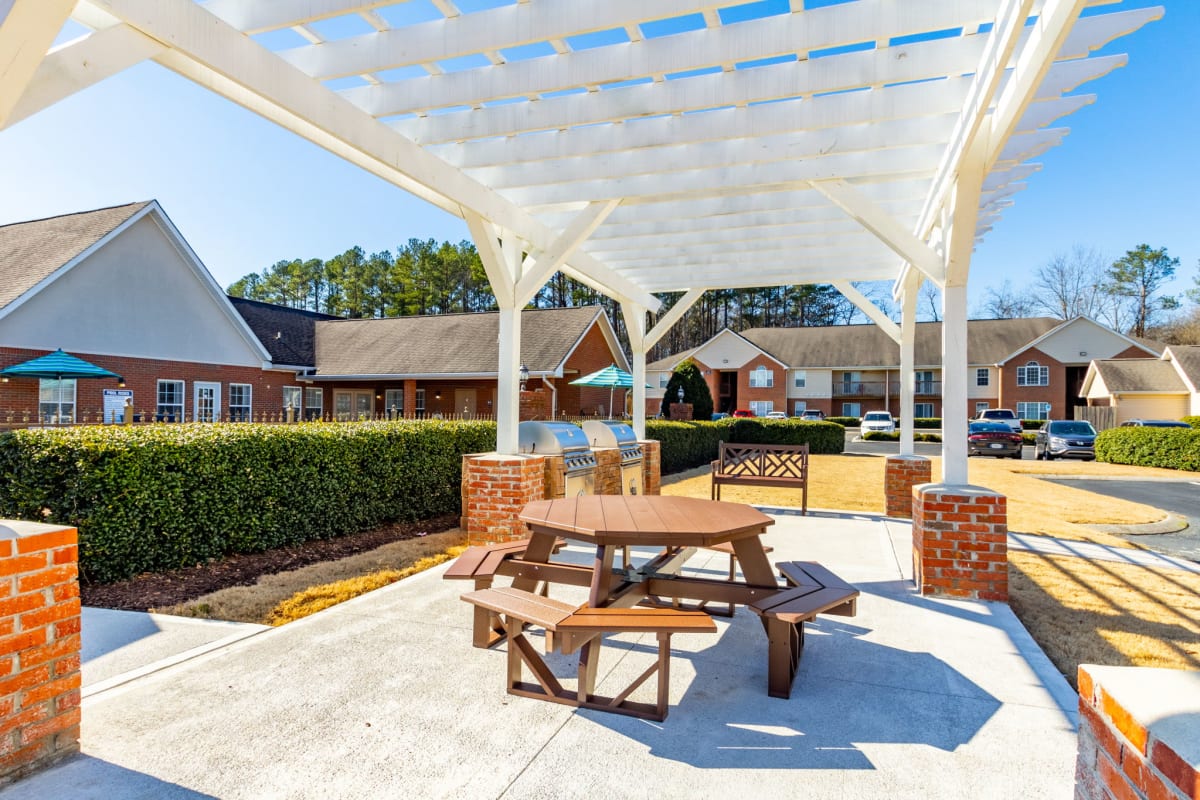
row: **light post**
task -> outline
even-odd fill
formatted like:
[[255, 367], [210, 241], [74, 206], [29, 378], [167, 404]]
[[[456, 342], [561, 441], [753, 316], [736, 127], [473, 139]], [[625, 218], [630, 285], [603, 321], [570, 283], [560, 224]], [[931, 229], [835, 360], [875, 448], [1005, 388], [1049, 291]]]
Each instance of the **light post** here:
[[684, 400], [684, 389], [681, 384], [677, 389], [678, 403], [682, 404]]

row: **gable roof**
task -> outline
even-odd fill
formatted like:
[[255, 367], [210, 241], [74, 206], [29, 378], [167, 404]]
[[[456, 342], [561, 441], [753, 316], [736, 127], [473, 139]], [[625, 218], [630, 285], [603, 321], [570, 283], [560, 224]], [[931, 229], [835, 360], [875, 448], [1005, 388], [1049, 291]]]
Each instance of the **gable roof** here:
[[[875, 324], [859, 324], [816, 327], [752, 328], [738, 334], [766, 353], [791, 368], [895, 367], [899, 362], [899, 346]], [[1059, 325], [1061, 321], [1051, 318], [1023, 318], [1003, 320], [972, 320], [968, 322], [968, 363], [973, 364], [996, 364], [1023, 344], [1035, 339]], [[915, 325], [915, 365], [928, 366], [941, 364], [941, 322], [922, 322]], [[669, 369], [684, 356], [678, 355], [658, 360], [646, 369]]]
[[0, 226], [0, 263], [4, 269], [4, 281], [0, 283], [0, 310], [6, 307], [92, 247], [147, 206], [151, 201], [139, 202]]
[[[460, 376], [483, 377], [496, 375], [498, 362], [499, 313], [447, 314], [379, 319], [316, 321], [316, 378], [360, 376], [417, 377], [424, 376]], [[561, 375], [564, 362], [593, 324], [608, 325], [603, 310], [596, 306], [550, 309], [527, 309], [522, 312], [521, 360], [534, 375]], [[623, 361], [618, 349], [613, 358]], [[614, 341], [605, 333], [611, 348]]]
[[230, 302], [269, 353], [274, 366], [315, 367], [315, 328], [317, 320], [333, 320], [339, 317], [301, 309], [296, 309], [244, 298], [229, 296]]
[[1132, 346], [1138, 347], [1150, 355], [1159, 356], [1163, 351], [1163, 345], [1152, 340], [1143, 338], [1135, 338], [1121, 333], [1085, 316], [1078, 316], [1057, 324], [1032, 340], [1020, 345], [1003, 358], [996, 362], [1001, 364], [1031, 348], [1037, 347], [1042, 342], [1060, 331], [1079, 323], [1089, 323], [1127, 342]]
[[1200, 345], [1173, 345], [1168, 348], [1169, 355], [1176, 365], [1177, 369], [1191, 385], [1192, 391], [1200, 391]]
[[[1101, 377], [1110, 395], [1137, 393], [1172, 394], [1186, 394], [1188, 390], [1170, 362], [1159, 359], [1108, 359], [1094, 361], [1095, 372]], [[1091, 380], [1085, 380], [1085, 390], [1090, 387]]]

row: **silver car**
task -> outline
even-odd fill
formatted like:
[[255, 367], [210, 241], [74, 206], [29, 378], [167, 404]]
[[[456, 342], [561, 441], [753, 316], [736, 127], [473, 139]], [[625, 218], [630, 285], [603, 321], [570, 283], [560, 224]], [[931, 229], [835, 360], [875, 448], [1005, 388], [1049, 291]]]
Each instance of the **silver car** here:
[[1059, 457], [1095, 460], [1095, 444], [1096, 431], [1089, 422], [1082, 420], [1052, 420], [1046, 422], [1035, 434], [1035, 460], [1052, 460]]

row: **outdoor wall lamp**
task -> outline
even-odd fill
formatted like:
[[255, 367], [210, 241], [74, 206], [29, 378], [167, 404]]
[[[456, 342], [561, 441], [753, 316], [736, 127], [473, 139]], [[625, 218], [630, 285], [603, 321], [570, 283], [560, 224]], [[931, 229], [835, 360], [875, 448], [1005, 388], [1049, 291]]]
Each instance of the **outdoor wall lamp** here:
[[440, 400], [441, 398], [441, 394], [440, 390], [436, 390], [435, 393], [434, 398]]
[[526, 386], [530, 376], [530, 372], [527, 366], [523, 363], [522, 363], [519, 370], [520, 391], [526, 391]]
[[124, 378], [119, 376], [117, 379], [117, 384], [119, 388], [126, 388], [126, 383]]

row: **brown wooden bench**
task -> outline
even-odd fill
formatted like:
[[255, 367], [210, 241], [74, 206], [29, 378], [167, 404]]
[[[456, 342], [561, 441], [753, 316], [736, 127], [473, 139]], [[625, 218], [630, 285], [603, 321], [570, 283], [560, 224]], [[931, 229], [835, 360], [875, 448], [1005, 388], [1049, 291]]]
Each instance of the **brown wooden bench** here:
[[768, 692], [770, 696], [785, 698], [790, 696], [791, 686], [798, 668], [804, 644], [803, 624], [819, 614], [854, 616], [860, 591], [816, 562], [779, 562], [776, 566], [790, 587], [750, 605], [751, 610], [760, 615], [769, 640], [770, 675], [775, 676], [769, 680]]
[[[462, 599], [487, 612], [501, 616], [509, 639], [506, 686], [510, 694], [661, 721], [668, 715], [670, 636], [678, 632], [716, 632], [715, 624], [707, 614], [666, 608], [595, 608], [573, 605], [512, 587], [496, 587], [464, 594]], [[636, 632], [655, 633], [658, 641], [658, 656], [656, 662], [619, 693], [609, 698], [595, 694], [594, 687], [603, 633]], [[542, 627], [560, 651], [567, 655], [581, 647], [577, 686], [574, 691], [564, 688], [526, 637], [523, 628], [529, 624]], [[658, 674], [656, 703], [629, 701], [629, 696], [654, 673]], [[523, 667], [528, 667], [537, 683], [524, 682]]]
[[[470, 547], [454, 561], [443, 575], [445, 580], [472, 580], [476, 590], [490, 588], [496, 575], [512, 571], [505, 568], [508, 561], [523, 557], [530, 540], [515, 541]], [[504, 638], [504, 629], [497, 616], [483, 608], [476, 607], [473, 624], [473, 646], [484, 648], [492, 646]], [[559, 537], [554, 543], [553, 552], [557, 553], [567, 542]], [[590, 570], [586, 570], [588, 575], [581, 577], [585, 586], [590, 580]], [[543, 583], [543, 592], [547, 589]]]
[[717, 459], [712, 462], [712, 499], [721, 500], [721, 485], [750, 485], [774, 487], [792, 487], [802, 489], [802, 513], [807, 513], [807, 493], [809, 445], [739, 444], [721, 442]]

